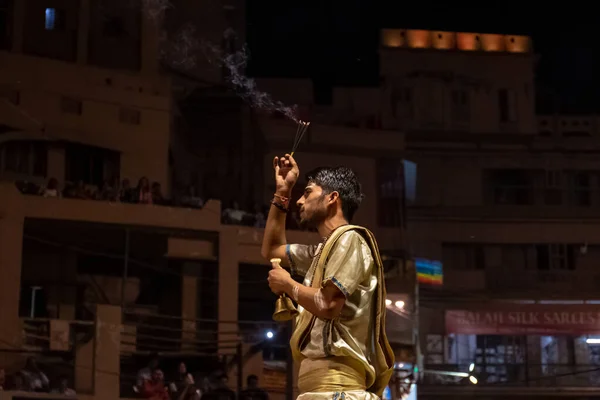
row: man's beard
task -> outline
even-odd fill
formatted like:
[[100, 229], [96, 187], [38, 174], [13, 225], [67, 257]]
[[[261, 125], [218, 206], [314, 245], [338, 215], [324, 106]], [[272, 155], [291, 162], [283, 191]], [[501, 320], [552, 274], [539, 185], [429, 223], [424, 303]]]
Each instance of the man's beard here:
[[327, 215], [327, 211], [325, 210], [318, 209], [309, 216], [307, 218], [306, 213], [300, 218], [300, 227], [304, 229], [317, 229], [318, 225], [326, 219]]

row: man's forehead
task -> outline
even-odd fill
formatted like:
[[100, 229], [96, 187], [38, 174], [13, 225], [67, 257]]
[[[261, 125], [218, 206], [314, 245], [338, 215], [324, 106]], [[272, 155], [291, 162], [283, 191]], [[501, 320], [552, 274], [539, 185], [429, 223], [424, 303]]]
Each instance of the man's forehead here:
[[313, 189], [319, 186], [313, 182], [310, 182], [306, 185], [305, 190], [309, 189]]

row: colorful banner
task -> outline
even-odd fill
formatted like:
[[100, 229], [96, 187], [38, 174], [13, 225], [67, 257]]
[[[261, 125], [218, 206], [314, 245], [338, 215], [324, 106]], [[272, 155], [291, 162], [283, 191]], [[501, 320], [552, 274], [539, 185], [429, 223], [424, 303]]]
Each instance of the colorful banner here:
[[600, 305], [565, 305], [555, 304], [551, 305], [531, 304], [510, 304], [512, 305], [494, 306], [484, 309], [460, 310], [447, 310], [445, 316], [446, 332], [459, 334], [500, 335], [518, 335], [522, 334], [539, 335], [568, 335], [572, 336], [595, 335], [600, 335]]
[[433, 285], [443, 285], [443, 274], [442, 263], [439, 261], [431, 260], [423, 258], [415, 258], [415, 267], [416, 269], [418, 282], [422, 284]]

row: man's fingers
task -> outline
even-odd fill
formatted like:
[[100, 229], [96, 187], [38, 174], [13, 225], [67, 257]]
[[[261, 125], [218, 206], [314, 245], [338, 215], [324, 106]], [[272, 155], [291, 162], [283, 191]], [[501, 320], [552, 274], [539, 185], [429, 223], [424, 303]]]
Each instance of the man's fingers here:
[[280, 172], [279, 171], [280, 166], [279, 161], [279, 157], [275, 156], [273, 160], [273, 166], [275, 170], [276, 173]]
[[291, 167], [294, 168], [298, 168], [297, 164], [294, 158], [290, 154], [286, 154], [286, 158], [287, 158], [289, 162]]

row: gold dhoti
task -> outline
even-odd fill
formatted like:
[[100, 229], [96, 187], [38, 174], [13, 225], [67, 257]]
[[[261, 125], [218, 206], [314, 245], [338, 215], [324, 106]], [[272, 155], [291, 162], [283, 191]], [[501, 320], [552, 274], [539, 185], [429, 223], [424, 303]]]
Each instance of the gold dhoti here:
[[304, 359], [301, 363], [298, 378], [298, 388], [301, 394], [297, 400], [340, 400], [344, 399], [349, 400], [369, 400], [380, 399], [377, 395], [366, 391], [366, 372], [361, 362], [351, 357], [331, 357], [319, 359]]

